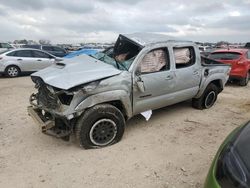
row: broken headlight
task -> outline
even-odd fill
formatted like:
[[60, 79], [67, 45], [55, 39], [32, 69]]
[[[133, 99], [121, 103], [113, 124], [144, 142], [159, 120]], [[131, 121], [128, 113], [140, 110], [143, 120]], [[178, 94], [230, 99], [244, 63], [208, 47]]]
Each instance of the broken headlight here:
[[56, 95], [62, 104], [66, 105], [70, 105], [71, 102], [73, 98], [73, 93], [61, 90], [58, 89], [48, 85], [46, 86], [47, 88], [50, 92], [51, 93], [54, 95]]
[[85, 93], [90, 92], [97, 88], [98, 84], [99, 86], [100, 81], [95, 81], [85, 84], [79, 85], [70, 89], [69, 92], [74, 92], [83, 91]]
[[73, 94], [64, 93], [64, 92], [60, 94], [58, 94], [58, 97], [61, 103], [65, 105], [70, 105], [71, 102], [73, 98]]

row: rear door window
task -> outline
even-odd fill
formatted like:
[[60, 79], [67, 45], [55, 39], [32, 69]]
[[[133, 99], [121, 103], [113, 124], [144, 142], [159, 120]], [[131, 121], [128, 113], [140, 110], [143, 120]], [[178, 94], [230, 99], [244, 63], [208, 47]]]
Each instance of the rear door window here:
[[192, 47], [174, 47], [173, 49], [175, 61], [176, 69], [192, 66], [194, 63], [195, 65], [195, 55], [194, 48]]
[[213, 53], [209, 55], [209, 58], [213, 59], [222, 60], [235, 60], [240, 58], [241, 54], [240, 54], [236, 52], [215, 52], [217, 53]]

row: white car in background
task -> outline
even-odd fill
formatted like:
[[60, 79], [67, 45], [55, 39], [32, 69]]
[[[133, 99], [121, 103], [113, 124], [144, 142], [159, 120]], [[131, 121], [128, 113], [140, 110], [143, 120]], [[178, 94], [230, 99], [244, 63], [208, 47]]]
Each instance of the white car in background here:
[[2, 52], [7, 50], [14, 49], [14, 47], [8, 43], [0, 42], [0, 52]]
[[40, 50], [24, 48], [25, 49], [12, 49], [14, 50], [0, 52], [0, 74], [4, 74], [8, 76], [9, 77], [16, 77], [20, 75], [21, 73], [25, 73], [34, 72], [45, 68], [51, 65], [56, 61], [62, 60], [46, 52]]

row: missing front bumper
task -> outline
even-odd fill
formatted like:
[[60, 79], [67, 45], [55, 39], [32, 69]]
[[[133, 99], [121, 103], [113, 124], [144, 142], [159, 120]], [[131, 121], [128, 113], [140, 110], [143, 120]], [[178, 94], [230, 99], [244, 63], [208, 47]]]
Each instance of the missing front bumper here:
[[41, 127], [43, 133], [44, 131], [44, 133], [48, 130], [55, 126], [55, 122], [51, 120], [48, 120], [44, 121], [41, 117], [42, 113], [41, 110], [37, 109], [35, 109], [31, 106], [29, 106], [28, 109], [28, 113], [37, 124]]
[[68, 136], [69, 136], [72, 131], [69, 129], [67, 129], [63, 126], [57, 125], [56, 120], [53, 120], [45, 119], [42, 113], [42, 110], [34, 107], [33, 106], [29, 106], [27, 110], [28, 110], [28, 113], [36, 123], [37, 124], [38, 124], [44, 134], [45, 134], [59, 138], [64, 138]]

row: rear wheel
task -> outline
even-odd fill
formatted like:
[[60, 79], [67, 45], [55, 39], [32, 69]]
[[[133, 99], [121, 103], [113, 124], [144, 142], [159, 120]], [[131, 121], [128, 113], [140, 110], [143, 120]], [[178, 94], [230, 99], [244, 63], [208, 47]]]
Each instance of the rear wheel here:
[[196, 99], [194, 98], [192, 101], [192, 105], [194, 108], [201, 109], [207, 109], [213, 106], [216, 100], [217, 100], [218, 90], [217, 86], [211, 83], [211, 84], [208, 85], [201, 97]]
[[246, 77], [241, 80], [240, 79], [239, 85], [242, 86], [247, 86], [247, 85], [249, 81], [249, 71], [246, 76]]
[[5, 74], [9, 77], [15, 77], [19, 76], [21, 72], [19, 67], [18, 67], [14, 65], [12, 65], [8, 66], [5, 70]]
[[125, 122], [124, 117], [120, 110], [113, 106], [108, 104], [100, 104], [102, 105], [97, 105], [91, 108], [84, 112], [84, 113], [79, 119], [76, 125], [75, 131], [76, 133], [76, 137], [79, 142], [80, 146], [87, 149], [94, 148], [98, 148], [108, 146], [120, 141], [123, 135], [125, 126]]

